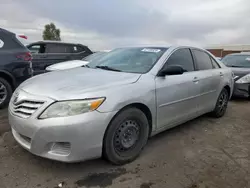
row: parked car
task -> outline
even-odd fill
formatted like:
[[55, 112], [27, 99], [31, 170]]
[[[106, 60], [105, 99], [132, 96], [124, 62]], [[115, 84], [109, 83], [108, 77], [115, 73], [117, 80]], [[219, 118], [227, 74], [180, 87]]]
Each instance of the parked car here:
[[232, 71], [221, 63], [217, 61], [213, 55], [202, 49], [190, 47], [173, 46], [171, 47], [144, 47], [122, 48], [111, 51], [102, 58], [92, 62], [88, 63], [88, 67], [53, 72], [30, 79], [21, 85], [15, 92], [9, 106], [9, 121], [14, 137], [19, 144], [33, 154], [58, 161], [73, 162], [86, 160], [103, 156], [114, 164], [123, 164], [134, 160], [140, 153], [146, 144], [149, 137], [209, 112], [217, 118], [223, 116], [233, 89]]
[[45, 72], [46, 67], [47, 67], [53, 64], [70, 60], [79, 60], [93, 53], [92, 52], [87, 46], [86, 46], [79, 44], [68, 43], [55, 41], [41, 41], [39, 42], [34, 43], [27, 45], [28, 49], [32, 52], [33, 58], [32, 62], [33, 64], [34, 75], [40, 74]]
[[226, 66], [231, 68], [234, 74], [234, 78], [235, 82], [234, 87], [233, 96], [244, 97], [250, 97], [250, 53], [238, 53], [236, 54], [232, 54], [225, 56], [222, 60], [222, 61]]
[[29, 51], [18, 39], [17, 35], [11, 32], [4, 29], [0, 28], [0, 108], [4, 107], [8, 104], [11, 97], [12, 93], [19, 84], [32, 76], [32, 66], [31, 61], [32, 57], [30, 52]]
[[46, 70], [46, 71], [50, 72], [51, 71], [56, 71], [68, 69], [80, 67], [87, 65], [88, 63], [98, 59], [100, 58], [108, 52], [106, 51], [99, 51], [101, 52], [96, 52], [86, 57], [81, 60], [76, 60], [68, 61], [60, 63], [57, 63], [47, 67]]

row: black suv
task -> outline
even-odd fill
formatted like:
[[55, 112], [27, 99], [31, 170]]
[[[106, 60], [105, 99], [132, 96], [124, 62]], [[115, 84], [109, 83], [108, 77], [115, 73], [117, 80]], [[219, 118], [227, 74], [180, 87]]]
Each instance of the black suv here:
[[89, 55], [93, 53], [88, 47], [80, 44], [67, 43], [63, 42], [51, 41], [40, 41], [28, 45], [27, 47], [31, 52], [33, 56], [32, 63], [33, 68], [34, 72], [34, 75], [40, 74], [45, 72], [46, 67], [47, 67], [53, 64], [65, 61], [72, 60], [80, 60]]
[[0, 28], [0, 108], [1, 108], [5, 107], [8, 103], [14, 90], [20, 83], [29, 78], [32, 76], [32, 65], [31, 61], [32, 57], [30, 52], [17, 38], [15, 34], [11, 32], [4, 29]]

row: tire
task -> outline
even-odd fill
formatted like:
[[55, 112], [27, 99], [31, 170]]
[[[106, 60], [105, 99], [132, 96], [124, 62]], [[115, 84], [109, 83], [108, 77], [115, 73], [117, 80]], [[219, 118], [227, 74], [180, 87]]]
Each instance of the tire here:
[[[1, 109], [7, 106], [10, 100], [12, 93], [12, 88], [8, 81], [7, 81], [3, 78], [0, 77], [0, 105], [0, 109]], [[3, 97], [3, 94], [2, 95], [3, 91], [7, 92], [5, 93], [5, 97]]]
[[110, 123], [104, 137], [103, 155], [107, 160], [113, 164], [118, 165], [122, 165], [132, 161], [136, 159], [139, 155], [146, 144], [148, 139], [149, 133], [149, 124], [147, 118], [144, 113], [140, 110], [136, 108], [127, 108], [119, 113]]
[[228, 92], [224, 87], [220, 94], [217, 100], [217, 102], [215, 108], [212, 112], [211, 115], [216, 118], [220, 118], [220, 117], [224, 116], [224, 115], [226, 111], [229, 99], [229, 94]]

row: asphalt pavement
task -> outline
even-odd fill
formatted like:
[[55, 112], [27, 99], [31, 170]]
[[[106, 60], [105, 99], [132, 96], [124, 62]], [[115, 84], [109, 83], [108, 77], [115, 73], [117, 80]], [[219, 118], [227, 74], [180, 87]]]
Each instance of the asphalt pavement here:
[[57, 162], [35, 156], [22, 148], [16, 143], [10, 131], [7, 119], [7, 114], [6, 110], [0, 111], [0, 188], [54, 188], [58, 187], [69, 188], [87, 187], [115, 188], [219, 188], [250, 188], [250, 102], [246, 100], [234, 100], [229, 103], [228, 110], [226, 114], [223, 118], [217, 119], [212, 118], [206, 115], [167, 131], [156, 136], [150, 139], [146, 147], [138, 159], [131, 163], [123, 166], [114, 166], [101, 159], [71, 164]]

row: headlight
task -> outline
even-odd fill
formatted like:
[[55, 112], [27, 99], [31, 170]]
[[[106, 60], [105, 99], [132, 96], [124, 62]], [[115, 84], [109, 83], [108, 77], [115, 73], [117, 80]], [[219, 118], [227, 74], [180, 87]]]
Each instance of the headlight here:
[[243, 77], [236, 81], [236, 83], [241, 83], [242, 84], [246, 83], [250, 83], [250, 74], [248, 74], [244, 76]]
[[63, 117], [76, 115], [92, 111], [96, 110], [100, 105], [104, 102], [105, 98], [97, 98], [99, 99], [81, 100], [63, 101], [54, 103], [47, 108], [40, 116], [40, 117], [38, 118], [43, 119], [58, 117]]

